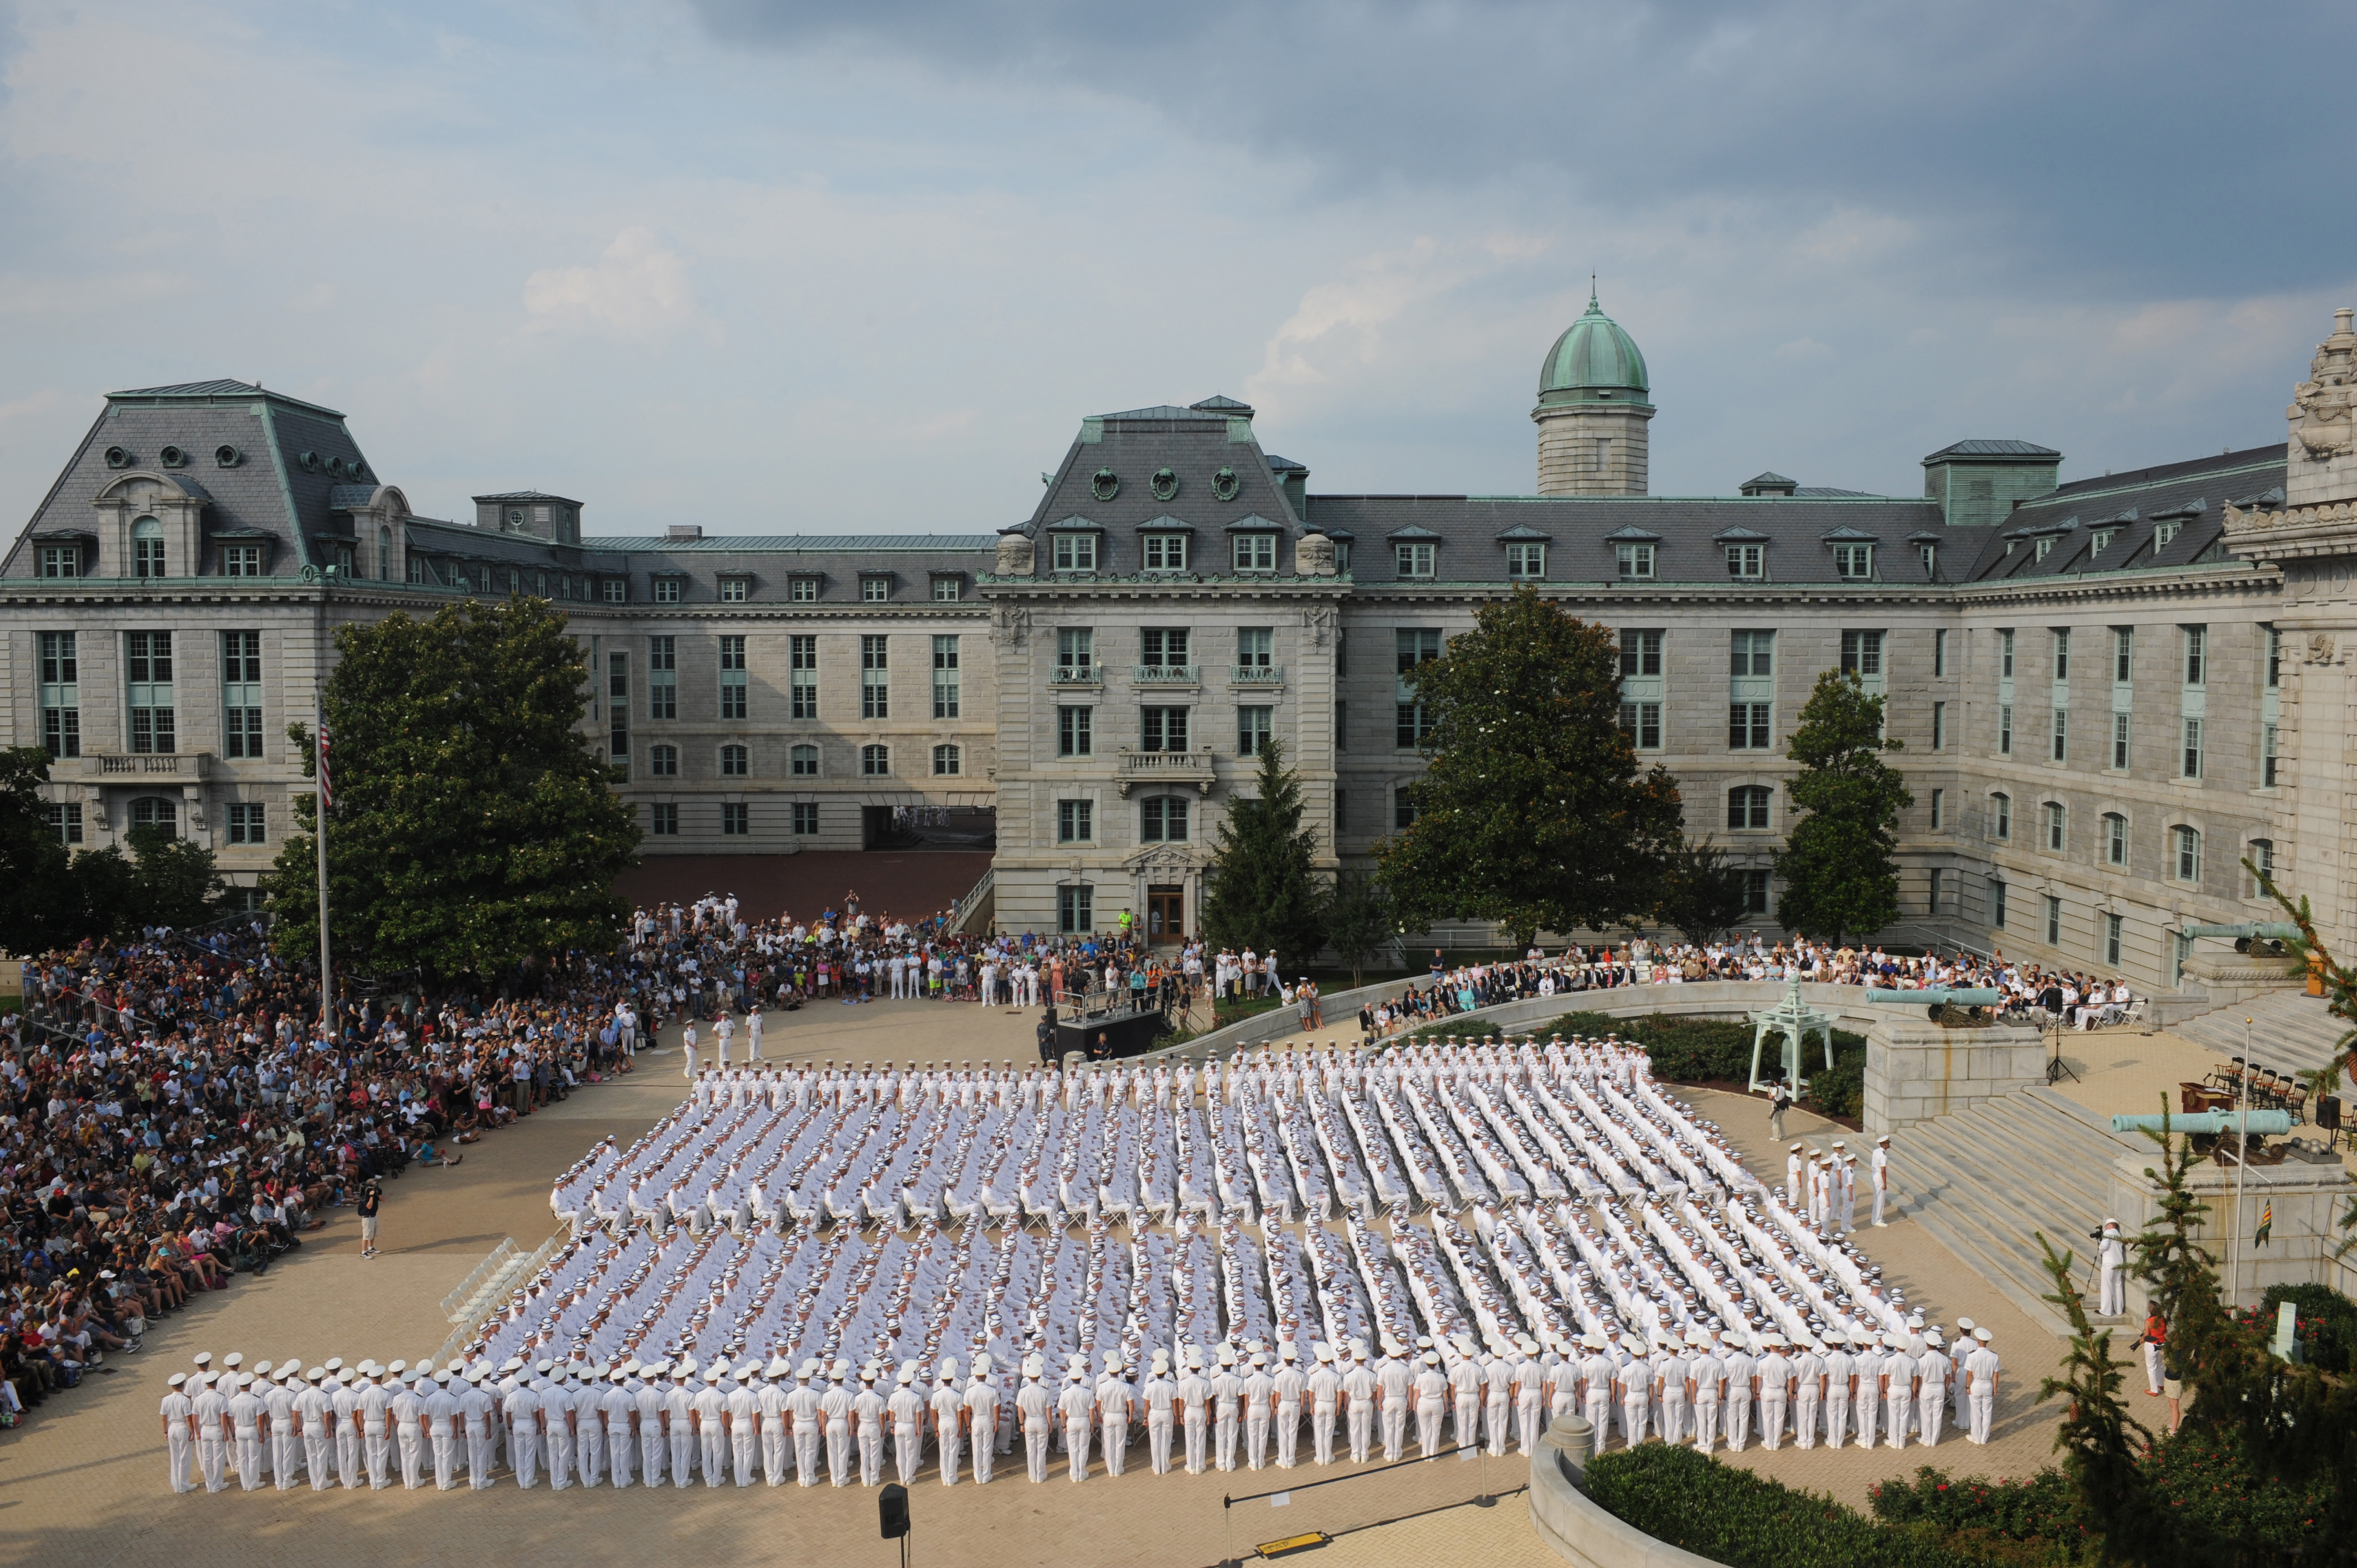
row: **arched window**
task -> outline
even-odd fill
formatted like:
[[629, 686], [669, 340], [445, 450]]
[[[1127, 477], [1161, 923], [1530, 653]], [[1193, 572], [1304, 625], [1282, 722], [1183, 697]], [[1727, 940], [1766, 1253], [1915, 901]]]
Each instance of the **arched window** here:
[[2124, 815], [2115, 812], [2104, 814], [2103, 820], [2105, 863], [2115, 866], [2125, 866], [2127, 863], [2127, 820]]
[[142, 517], [133, 523], [132, 532], [134, 575], [137, 578], [160, 578], [166, 575], [165, 535], [162, 524], [153, 517]]
[[2067, 811], [2063, 804], [2057, 801], [2044, 802], [2045, 849], [2053, 853], [2063, 853], [2067, 843]]
[[962, 771], [962, 748], [958, 744], [945, 743], [932, 746], [932, 771], [935, 776], [949, 777], [960, 776]]
[[1141, 803], [1141, 841], [1146, 843], [1176, 843], [1188, 841], [1189, 803], [1184, 796], [1149, 797]]
[[2179, 825], [2170, 830], [2174, 860], [2173, 873], [2176, 880], [2186, 883], [2197, 884], [2201, 881], [2201, 833], [2191, 826]]
[[676, 745], [658, 744], [650, 748], [650, 773], [656, 777], [677, 777], [679, 770], [679, 753]]
[[1999, 792], [1991, 797], [1992, 817], [1992, 838], [2000, 841], [2008, 841], [2010, 836], [2011, 803], [2009, 795]]
[[1770, 828], [1772, 791], [1765, 786], [1741, 786], [1729, 790], [1727, 800], [1727, 828], [1738, 831], [1763, 831]]
[[792, 746], [790, 753], [790, 773], [795, 777], [817, 777], [820, 772], [820, 751], [817, 746], [804, 744]]
[[889, 747], [880, 744], [871, 744], [861, 746], [861, 770], [864, 777], [885, 777], [890, 774]]
[[178, 803], [167, 797], [142, 797], [133, 800], [131, 808], [131, 824], [133, 828], [154, 827], [161, 829], [167, 837], [178, 837]]
[[749, 776], [748, 749], [745, 745], [732, 744], [720, 747], [720, 772], [723, 777], [740, 778]]

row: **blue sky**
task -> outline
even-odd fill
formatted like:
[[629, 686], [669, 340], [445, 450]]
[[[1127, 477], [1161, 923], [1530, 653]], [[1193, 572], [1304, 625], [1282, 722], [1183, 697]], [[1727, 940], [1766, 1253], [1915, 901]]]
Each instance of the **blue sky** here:
[[1921, 455], [1961, 436], [2023, 436], [2063, 448], [2066, 478], [2282, 439], [2282, 409], [2335, 305], [2357, 302], [2342, 100], [2357, 16], [2347, 5], [1649, 4], [976, 5], [479, 0], [470, 5], [0, 3], [0, 494], [27, 517], [109, 388], [237, 375], [344, 409], [371, 459], [427, 513], [463, 516], [469, 493], [533, 485], [582, 498], [593, 532], [700, 521], [709, 532], [985, 531], [1024, 517], [1084, 413], [1224, 392], [1254, 403], [1265, 444], [1308, 465], [1318, 490], [1526, 492], [1534, 481], [1532, 401], [1542, 353], [1585, 303], [1589, 273], [1652, 367], [1654, 490], [1720, 494], [1765, 467], [1812, 483], [1912, 492]]

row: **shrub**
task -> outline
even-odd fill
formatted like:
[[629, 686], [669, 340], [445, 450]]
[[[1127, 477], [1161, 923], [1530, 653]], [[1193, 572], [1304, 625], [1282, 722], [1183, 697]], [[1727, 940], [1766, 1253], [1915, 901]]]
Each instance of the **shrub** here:
[[2294, 1285], [2276, 1284], [2265, 1291], [2255, 1322], [2261, 1332], [2271, 1337], [2278, 1305], [2287, 1300], [2294, 1304], [2298, 1315], [2297, 1336], [2305, 1360], [2321, 1371], [2346, 1372], [2357, 1368], [2357, 1303], [2321, 1283], [2309, 1283]]
[[2068, 1563], [2078, 1561], [2087, 1535], [2075, 1520], [2070, 1483], [2061, 1471], [2049, 1468], [2022, 1482], [1975, 1477], [1957, 1478], [1926, 1465], [1916, 1471], [1913, 1479], [1881, 1482], [1869, 1488], [1873, 1513], [1886, 1523], [1910, 1527], [1995, 1555], [2013, 1547], [2015, 1561]]

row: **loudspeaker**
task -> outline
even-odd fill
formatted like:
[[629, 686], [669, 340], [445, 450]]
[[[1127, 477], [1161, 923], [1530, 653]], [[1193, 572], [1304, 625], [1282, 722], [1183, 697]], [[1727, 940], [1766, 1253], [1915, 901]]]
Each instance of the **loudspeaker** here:
[[881, 1537], [887, 1540], [904, 1538], [910, 1533], [910, 1523], [908, 1489], [896, 1483], [886, 1485], [879, 1494], [878, 1499]]

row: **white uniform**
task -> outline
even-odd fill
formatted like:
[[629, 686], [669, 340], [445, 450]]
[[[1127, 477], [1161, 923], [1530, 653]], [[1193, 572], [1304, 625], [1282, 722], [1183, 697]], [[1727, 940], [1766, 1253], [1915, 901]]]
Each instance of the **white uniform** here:
[[1984, 1343], [1969, 1354], [1965, 1360], [1965, 1375], [1967, 1382], [1967, 1401], [1970, 1413], [1969, 1440], [1977, 1445], [1989, 1443], [1994, 1410], [1994, 1402], [2000, 1366], [1999, 1358]]
[[1048, 1391], [1036, 1375], [1028, 1375], [1017, 1396], [1017, 1407], [1024, 1437], [1028, 1477], [1035, 1484], [1046, 1480], [1048, 1451], [1052, 1434], [1054, 1408]]
[[228, 1417], [229, 1399], [216, 1387], [207, 1386], [190, 1399], [196, 1428], [198, 1463], [208, 1492], [219, 1492], [226, 1488], [230, 1442], [223, 1428]]
[[2106, 1227], [2098, 1246], [2099, 1283], [2099, 1316], [2114, 1316], [2125, 1315], [2125, 1274], [2128, 1250], [2118, 1230]]
[[1871, 1165], [1873, 1203], [1871, 1223], [1878, 1229], [1886, 1226], [1885, 1213], [1888, 1196], [1888, 1183], [1889, 1150], [1887, 1144], [1878, 1144], [1872, 1155]]
[[992, 1477], [999, 1418], [999, 1398], [996, 1384], [984, 1372], [975, 1372], [963, 1396], [974, 1481], [977, 1485], [988, 1483]]
[[167, 1440], [167, 1475], [170, 1487], [175, 1493], [184, 1493], [193, 1490], [192, 1471], [196, 1444], [191, 1430], [194, 1404], [188, 1395], [174, 1388], [162, 1399], [160, 1411]]

